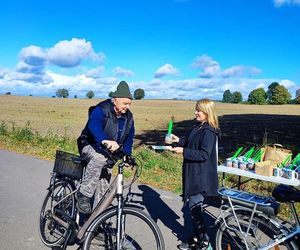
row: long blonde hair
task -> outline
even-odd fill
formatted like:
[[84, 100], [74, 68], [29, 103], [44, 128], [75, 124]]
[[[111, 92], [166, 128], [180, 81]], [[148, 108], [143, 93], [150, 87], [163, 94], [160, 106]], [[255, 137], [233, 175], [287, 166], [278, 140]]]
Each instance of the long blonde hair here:
[[207, 116], [207, 121], [210, 126], [216, 129], [220, 128], [219, 127], [218, 117], [217, 117], [215, 109], [215, 104], [212, 100], [208, 99], [201, 99], [197, 101], [196, 106], [196, 110], [200, 110], [206, 114]]

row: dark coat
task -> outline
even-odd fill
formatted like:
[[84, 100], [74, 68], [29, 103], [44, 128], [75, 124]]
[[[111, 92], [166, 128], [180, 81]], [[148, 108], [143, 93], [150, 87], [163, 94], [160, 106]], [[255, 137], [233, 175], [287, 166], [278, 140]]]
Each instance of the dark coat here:
[[[81, 134], [77, 140], [78, 147], [80, 154], [84, 146], [90, 145], [98, 152], [105, 155], [105, 150], [102, 149], [103, 146], [101, 142], [103, 140], [113, 140], [118, 142], [118, 144], [123, 144], [123, 149], [126, 154], [131, 155], [131, 151], [133, 142], [134, 132], [134, 125], [133, 116], [129, 109], [127, 112], [118, 118], [114, 109], [113, 102], [109, 99], [101, 102], [95, 106], [89, 107], [89, 118], [87, 123]], [[123, 120], [122, 131], [119, 131], [120, 124], [120, 120]], [[120, 135], [117, 133], [120, 132]]]
[[220, 138], [220, 130], [214, 129], [206, 123], [204, 124], [195, 126], [191, 132], [187, 141], [180, 138], [178, 145], [184, 147], [183, 154], [184, 159], [182, 172], [183, 172], [182, 180], [183, 184], [183, 199], [186, 200], [192, 195], [201, 193], [204, 197], [207, 196], [217, 196], [218, 185], [217, 162], [217, 156], [216, 143], [218, 138]]

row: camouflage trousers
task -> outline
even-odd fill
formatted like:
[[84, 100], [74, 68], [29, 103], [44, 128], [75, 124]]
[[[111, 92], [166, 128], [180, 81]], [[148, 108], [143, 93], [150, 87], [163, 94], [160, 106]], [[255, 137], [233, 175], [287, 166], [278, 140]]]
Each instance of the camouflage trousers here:
[[108, 188], [109, 186], [109, 177], [111, 173], [111, 169], [105, 167], [107, 158], [106, 158], [101, 154], [95, 151], [93, 147], [87, 144], [82, 150], [82, 157], [88, 162], [80, 188], [80, 192], [84, 195], [90, 198], [94, 197], [94, 203], [93, 208], [98, 203]]

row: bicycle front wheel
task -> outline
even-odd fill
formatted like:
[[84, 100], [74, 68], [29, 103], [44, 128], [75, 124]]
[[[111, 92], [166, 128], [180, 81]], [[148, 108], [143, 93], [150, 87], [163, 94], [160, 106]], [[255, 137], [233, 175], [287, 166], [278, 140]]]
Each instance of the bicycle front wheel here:
[[[158, 227], [151, 217], [143, 212], [139, 209], [132, 207], [126, 207], [123, 209], [122, 224], [121, 250], [136, 250], [140, 249], [147, 250], [164, 250], [164, 244], [162, 235]], [[117, 226], [116, 227], [117, 219], [117, 209], [115, 208], [103, 213], [96, 221], [88, 231], [88, 233], [84, 243], [83, 249], [86, 250], [100, 249], [111, 250], [116, 250]]]
[[[266, 246], [272, 242], [276, 237], [276, 235], [280, 235], [279, 229], [274, 226], [270, 221], [254, 216], [252, 221], [250, 227], [249, 227], [250, 217], [249, 215], [241, 214], [237, 214], [238, 221], [240, 225], [242, 232], [239, 229], [237, 221], [233, 215], [228, 216], [223, 222], [220, 226], [217, 232], [216, 237], [216, 250], [234, 250], [247, 249], [246, 245], [247, 243], [248, 249], [258, 249], [263, 246]], [[293, 249], [291, 245], [287, 242], [284, 242], [272, 249], [281, 249], [279, 250], [288, 249]], [[244, 240], [243, 235], [247, 235]], [[250, 228], [247, 234], [248, 227]]]
[[69, 182], [65, 181], [58, 181], [50, 189], [45, 198], [40, 212], [39, 229], [41, 239], [44, 244], [49, 247], [58, 246], [63, 244], [69, 232], [53, 218], [54, 215], [59, 217], [60, 219], [65, 220], [64, 216], [59, 215], [61, 214], [56, 213], [58, 210], [65, 214], [69, 217], [73, 218], [75, 215], [75, 202], [74, 195], [70, 195], [73, 190], [72, 186]]

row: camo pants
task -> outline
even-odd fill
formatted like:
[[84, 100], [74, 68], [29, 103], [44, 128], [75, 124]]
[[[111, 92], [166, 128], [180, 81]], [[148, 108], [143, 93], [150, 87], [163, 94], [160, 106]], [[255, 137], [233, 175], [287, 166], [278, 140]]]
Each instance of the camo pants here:
[[109, 186], [109, 177], [111, 173], [111, 169], [105, 167], [107, 158], [106, 158], [101, 154], [95, 151], [93, 147], [87, 144], [82, 150], [82, 156], [88, 163], [84, 175], [80, 188], [80, 192], [84, 195], [90, 198], [94, 197], [94, 207], [100, 200], [108, 188]]

